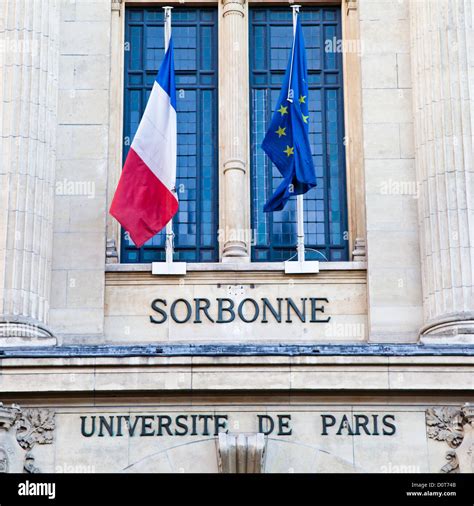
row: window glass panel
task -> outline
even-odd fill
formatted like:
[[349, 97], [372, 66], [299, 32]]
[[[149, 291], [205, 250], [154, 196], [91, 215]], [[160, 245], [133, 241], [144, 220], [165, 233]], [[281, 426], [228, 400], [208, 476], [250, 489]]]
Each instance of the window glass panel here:
[[[310, 122], [309, 133], [318, 186], [304, 196], [305, 239], [307, 250], [307, 259], [330, 260], [344, 260], [348, 258], [347, 227], [347, 217], [344, 150], [342, 70], [342, 54], [325, 52], [325, 40], [341, 37], [340, 10], [334, 7], [320, 8], [303, 7], [301, 17], [307, 54]], [[280, 174], [260, 147], [279, 94], [292, 43], [292, 14], [290, 8], [253, 8], [250, 13], [251, 126], [252, 202], [252, 224], [256, 238], [252, 253], [253, 261], [285, 261], [296, 254], [296, 198], [292, 198], [281, 212], [263, 213], [263, 205], [282, 180]]]
[[[172, 13], [177, 93], [178, 156], [177, 161], [177, 189], [180, 208], [172, 223], [175, 236], [175, 260], [194, 262], [218, 260], [217, 236], [217, 201], [218, 195], [217, 180], [217, 49], [217, 9], [185, 9], [175, 8]], [[164, 54], [163, 8], [127, 8], [126, 13], [126, 40], [129, 44], [125, 56], [124, 126], [124, 161], [138, 125]], [[135, 248], [127, 233], [122, 230], [122, 262], [148, 262], [164, 260], [165, 231], [163, 230], [139, 249]]]

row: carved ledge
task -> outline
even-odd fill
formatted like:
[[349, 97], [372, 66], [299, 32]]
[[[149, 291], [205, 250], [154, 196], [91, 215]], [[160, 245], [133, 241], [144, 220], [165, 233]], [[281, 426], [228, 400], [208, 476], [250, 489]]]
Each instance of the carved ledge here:
[[441, 467], [440, 472], [449, 473], [456, 473], [463, 472], [470, 473], [474, 472], [474, 404], [467, 403], [462, 407], [456, 407], [450, 406], [429, 408], [426, 412], [426, 418], [427, 434], [430, 439], [446, 443], [450, 449], [446, 451], [445, 456], [447, 463]]
[[[22, 409], [20, 406], [13, 404], [9, 407], [0, 402], [0, 473], [13, 472], [38, 473], [40, 472], [39, 468], [35, 466], [34, 462], [35, 458], [31, 451], [36, 445], [51, 444], [53, 440], [55, 425], [54, 413], [50, 410], [46, 409]], [[12, 446], [15, 440], [18, 446]]]
[[265, 437], [262, 433], [246, 434], [237, 434], [219, 433], [217, 442], [218, 464], [220, 473], [263, 473], [266, 442]]

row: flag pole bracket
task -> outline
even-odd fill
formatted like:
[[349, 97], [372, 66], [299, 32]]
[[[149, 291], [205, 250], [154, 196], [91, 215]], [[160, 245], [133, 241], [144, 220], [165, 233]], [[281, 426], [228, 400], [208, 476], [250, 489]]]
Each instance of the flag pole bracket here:
[[182, 276], [186, 275], [186, 262], [152, 262], [152, 275], [167, 275]]
[[284, 261], [285, 269], [285, 274], [315, 274], [319, 273], [319, 261]]

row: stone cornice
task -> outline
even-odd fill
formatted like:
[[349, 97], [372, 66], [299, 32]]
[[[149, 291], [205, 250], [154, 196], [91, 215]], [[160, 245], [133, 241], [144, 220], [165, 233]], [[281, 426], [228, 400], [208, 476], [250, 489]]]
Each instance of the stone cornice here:
[[132, 353], [121, 356], [71, 356], [43, 357], [39, 356], [2, 358], [0, 362], [2, 373], [2, 391], [4, 396], [30, 395], [33, 390], [38, 395], [68, 395], [73, 393], [90, 396], [145, 392], [163, 395], [167, 393], [191, 394], [216, 392], [225, 393], [250, 392], [254, 395], [282, 392], [293, 395], [299, 393], [342, 394], [371, 392], [383, 395], [399, 393], [435, 394], [473, 391], [474, 350], [470, 347], [469, 356], [317, 356], [271, 356], [162, 356], [158, 355], [138, 356]]

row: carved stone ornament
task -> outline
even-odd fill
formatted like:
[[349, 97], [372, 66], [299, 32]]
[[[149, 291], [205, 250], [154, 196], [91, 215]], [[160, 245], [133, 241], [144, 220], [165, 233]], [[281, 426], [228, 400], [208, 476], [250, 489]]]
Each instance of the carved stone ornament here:
[[426, 418], [427, 434], [430, 439], [445, 442], [450, 449], [446, 451], [445, 458], [447, 463], [441, 467], [440, 471], [446, 473], [470, 473], [474, 472], [474, 405], [468, 403], [459, 408], [450, 406], [429, 408], [426, 412]]
[[220, 473], [262, 473], [264, 466], [266, 439], [262, 433], [248, 434], [241, 433], [237, 434], [219, 433], [217, 441], [218, 465]]
[[55, 425], [54, 413], [48, 409], [22, 409], [20, 406], [13, 404], [9, 407], [0, 402], [0, 473], [14, 472], [37, 473], [41, 471], [34, 464], [35, 458], [31, 451], [36, 445], [51, 444], [53, 440]]

